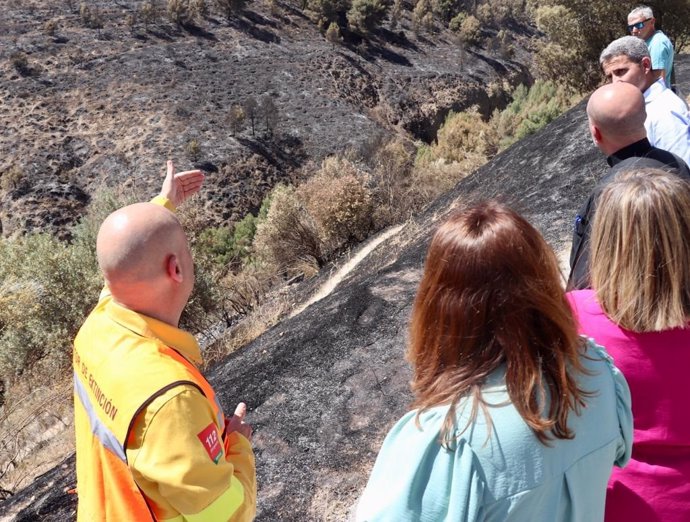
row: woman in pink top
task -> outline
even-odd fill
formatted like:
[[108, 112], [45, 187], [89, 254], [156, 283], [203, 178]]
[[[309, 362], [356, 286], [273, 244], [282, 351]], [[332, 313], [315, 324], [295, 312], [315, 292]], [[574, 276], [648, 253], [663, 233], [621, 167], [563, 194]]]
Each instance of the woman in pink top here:
[[690, 332], [690, 185], [677, 177], [654, 168], [621, 173], [601, 193], [593, 226], [591, 252], [591, 279], [594, 290], [571, 291], [568, 297], [579, 320], [581, 332], [605, 347], [627, 379], [631, 390], [634, 422], [634, 437], [632, 459], [625, 469], [614, 468], [608, 487], [606, 505], [606, 521], [690, 522]]

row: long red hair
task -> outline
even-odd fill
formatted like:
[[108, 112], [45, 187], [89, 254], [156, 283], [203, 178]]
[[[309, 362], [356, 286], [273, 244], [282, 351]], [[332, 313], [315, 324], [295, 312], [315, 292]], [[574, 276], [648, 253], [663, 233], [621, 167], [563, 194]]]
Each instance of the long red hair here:
[[480, 406], [490, 420], [488, 408], [482, 399], [481, 389], [488, 375], [505, 362], [507, 391], [514, 406], [542, 443], [546, 443], [552, 434], [555, 438], [572, 438], [573, 434], [566, 424], [570, 410], [578, 412], [588, 394], [578, 387], [574, 374], [584, 371], [580, 358], [584, 346], [562, 288], [556, 256], [537, 230], [513, 210], [497, 202], [485, 202], [453, 216], [436, 231], [429, 248], [424, 271], [412, 312], [408, 357], [415, 371], [411, 386], [415, 396], [414, 405], [420, 415], [425, 409], [444, 404], [451, 404], [440, 435], [444, 446], [449, 447], [453, 442], [457, 428], [456, 423], [456, 407], [459, 400], [468, 397], [473, 401], [469, 424], [474, 421]]

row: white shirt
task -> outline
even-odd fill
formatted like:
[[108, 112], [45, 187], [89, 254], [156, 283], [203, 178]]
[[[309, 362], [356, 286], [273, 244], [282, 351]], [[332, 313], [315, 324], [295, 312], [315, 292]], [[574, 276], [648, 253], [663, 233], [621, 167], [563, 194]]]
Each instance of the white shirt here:
[[645, 126], [649, 142], [655, 147], [674, 153], [682, 158], [685, 162], [690, 164], [690, 117], [687, 104], [672, 91], [665, 86], [664, 81], [660, 78], [644, 92], [647, 116]]

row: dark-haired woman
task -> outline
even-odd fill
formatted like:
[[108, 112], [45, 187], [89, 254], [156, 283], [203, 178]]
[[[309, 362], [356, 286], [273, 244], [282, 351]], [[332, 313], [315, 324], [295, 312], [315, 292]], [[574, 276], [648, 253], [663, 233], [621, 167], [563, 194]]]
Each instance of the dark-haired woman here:
[[614, 464], [623, 465], [630, 456], [632, 429], [628, 385], [601, 348], [580, 338], [564, 293], [555, 256], [539, 233], [523, 218], [502, 204], [487, 202], [456, 215], [442, 225], [432, 239], [412, 315], [408, 356], [413, 368], [413, 409], [397, 422], [386, 437], [356, 512], [357, 521], [452, 521], [475, 520], [500, 521], [599, 521], [603, 520], [606, 485]]
[[690, 522], [690, 414], [688, 410], [690, 355], [690, 185], [683, 179], [660, 170], [646, 169], [619, 173], [604, 189], [599, 199], [591, 237], [591, 278], [594, 289], [571, 292], [569, 298], [577, 314], [582, 332], [605, 346], [627, 378], [632, 396], [635, 427], [632, 458], [626, 469], [614, 471], [607, 488], [606, 521]]

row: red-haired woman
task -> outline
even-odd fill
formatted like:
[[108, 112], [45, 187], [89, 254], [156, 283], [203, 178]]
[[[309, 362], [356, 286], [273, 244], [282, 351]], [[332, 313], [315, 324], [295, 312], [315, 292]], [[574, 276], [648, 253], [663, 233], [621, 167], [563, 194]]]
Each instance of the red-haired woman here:
[[413, 367], [413, 408], [388, 433], [356, 512], [357, 521], [428, 521], [497, 520], [591, 522], [603, 519], [606, 484], [614, 464], [623, 465], [630, 457], [632, 430], [629, 391], [626, 382], [602, 349], [578, 336], [576, 325], [563, 291], [556, 257], [539, 233], [521, 216], [499, 203], [487, 202], [455, 215], [438, 229], [432, 240], [412, 314], [408, 357]]

